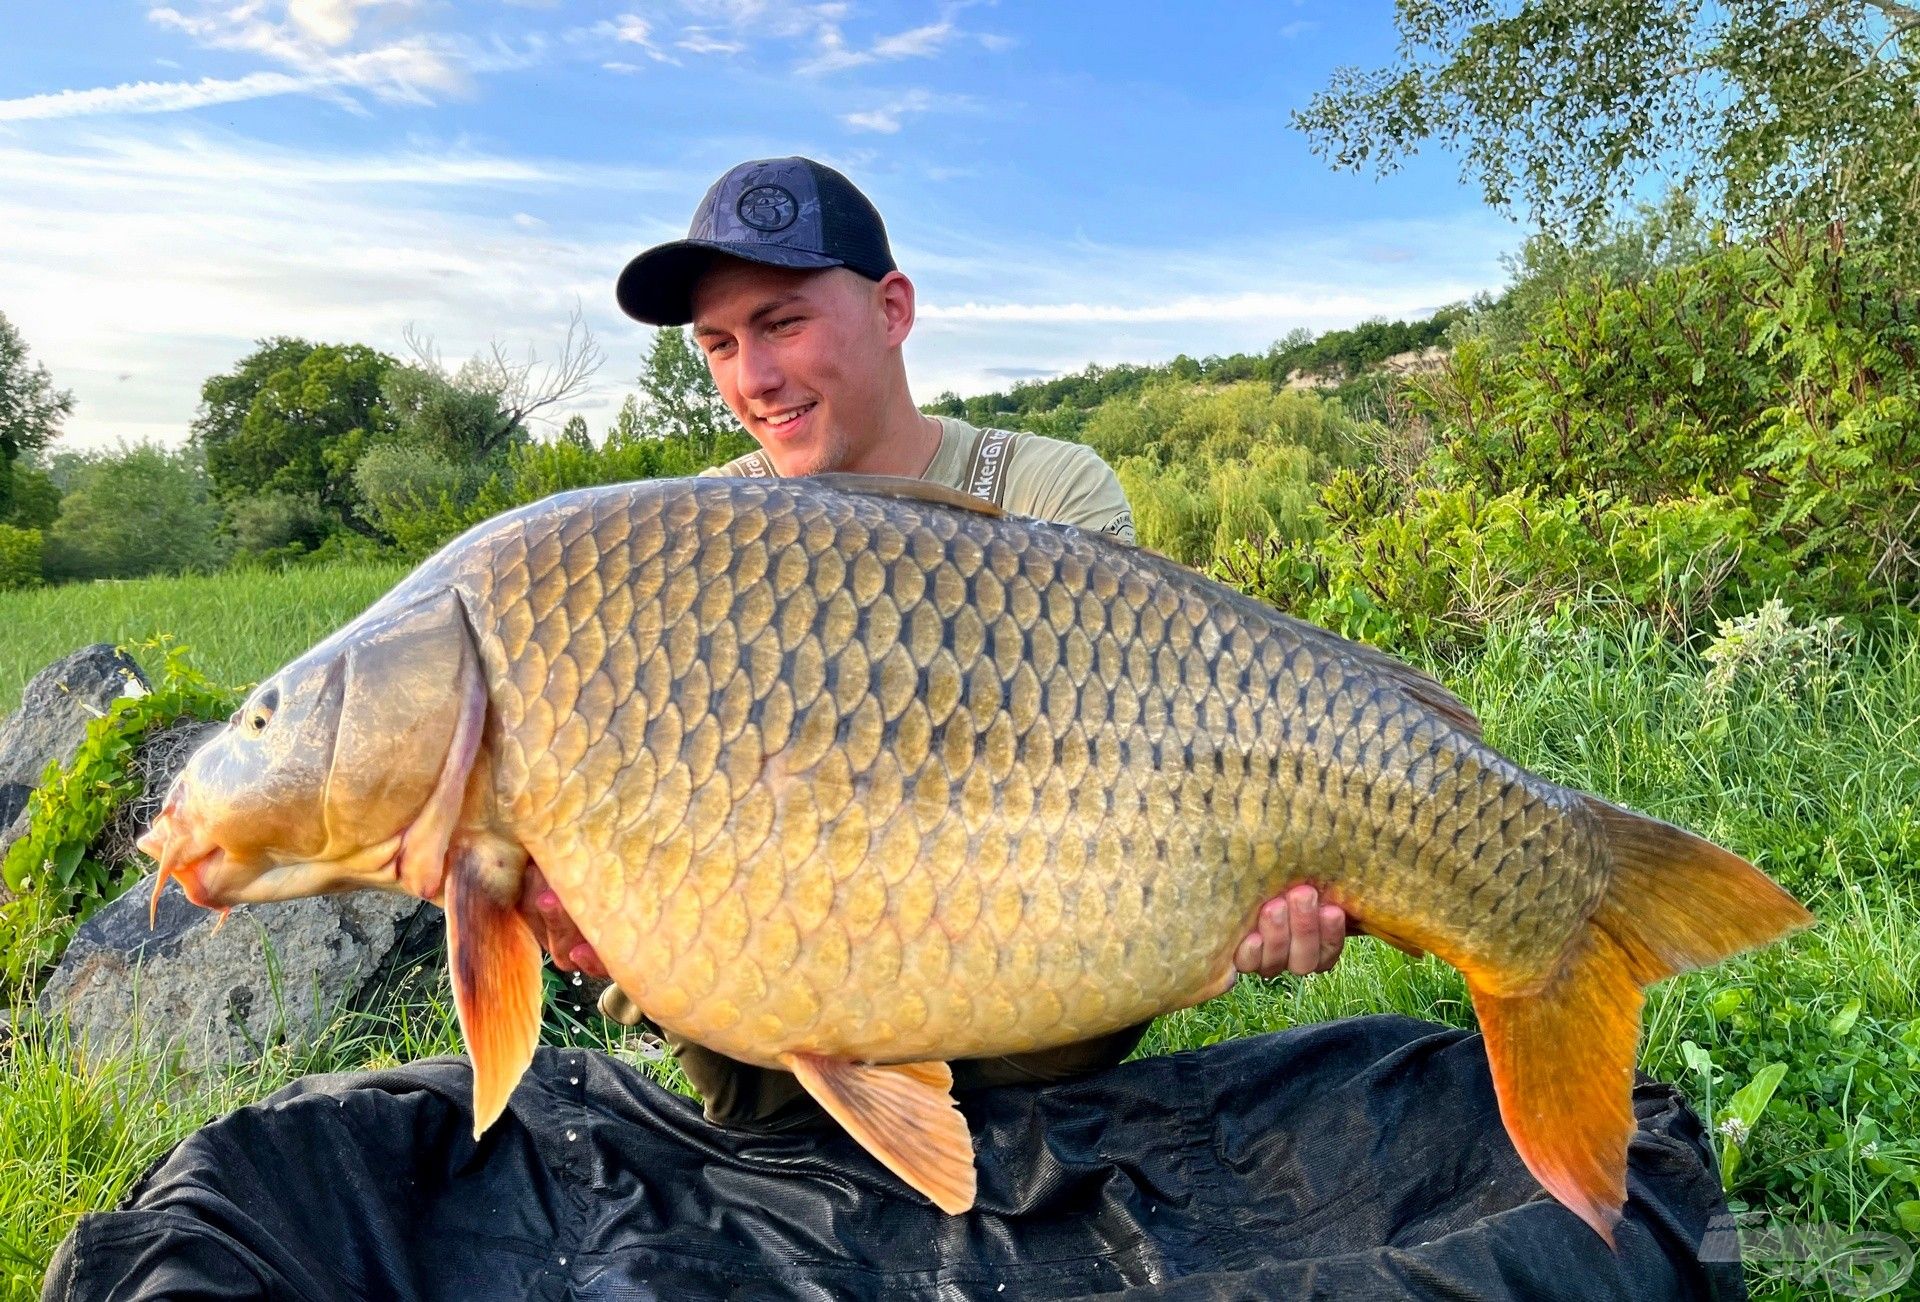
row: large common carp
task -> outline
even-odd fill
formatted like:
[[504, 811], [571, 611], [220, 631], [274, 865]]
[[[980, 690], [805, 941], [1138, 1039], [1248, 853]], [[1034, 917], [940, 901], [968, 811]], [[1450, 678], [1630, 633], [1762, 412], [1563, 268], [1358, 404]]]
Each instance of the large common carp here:
[[540, 945], [517, 907], [531, 860], [616, 980], [661, 1025], [741, 1061], [786, 1069], [879, 1160], [948, 1212], [973, 1204], [973, 1153], [946, 1062], [1081, 1041], [1220, 994], [1260, 903], [1305, 880], [1376, 936], [1437, 955], [1467, 976], [1507, 1132], [1541, 1185], [1610, 1241], [1622, 1204], [1642, 987], [1806, 925], [1809, 914], [1745, 861], [1697, 837], [1534, 776], [1486, 746], [1471, 712], [1434, 680], [1382, 654], [1290, 618], [1147, 551], [1078, 530], [1000, 516], [984, 504], [910, 480], [661, 480], [570, 492], [493, 519], [454, 541], [353, 622], [262, 684], [181, 775], [143, 846], [196, 903], [216, 907], [371, 886], [444, 903], [458, 1015], [474, 1066], [476, 1134], [495, 1121], [536, 1046], [542, 985]]

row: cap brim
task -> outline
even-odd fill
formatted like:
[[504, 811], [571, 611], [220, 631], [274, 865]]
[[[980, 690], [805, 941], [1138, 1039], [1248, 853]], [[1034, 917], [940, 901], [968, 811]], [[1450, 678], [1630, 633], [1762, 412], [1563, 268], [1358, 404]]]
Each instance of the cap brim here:
[[811, 251], [791, 249], [777, 245], [688, 239], [657, 246], [634, 257], [621, 272], [616, 285], [616, 298], [621, 309], [632, 318], [657, 326], [685, 325], [692, 321], [691, 288], [716, 254], [767, 265], [795, 269], [822, 269], [846, 265], [842, 260]]

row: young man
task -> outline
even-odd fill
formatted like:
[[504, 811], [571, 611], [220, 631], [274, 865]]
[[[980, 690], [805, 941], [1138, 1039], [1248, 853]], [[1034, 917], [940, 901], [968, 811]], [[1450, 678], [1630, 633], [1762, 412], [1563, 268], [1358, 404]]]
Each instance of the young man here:
[[[838, 171], [798, 157], [742, 163], [720, 178], [701, 201], [687, 237], [635, 256], [618, 278], [617, 301], [635, 319], [658, 326], [691, 326], [720, 392], [760, 449], [705, 474], [786, 477], [838, 472], [923, 478], [990, 500], [1009, 512], [1133, 538], [1132, 515], [1114, 472], [1088, 447], [1030, 434], [978, 429], [959, 420], [924, 416], [911, 397], [902, 352], [915, 320], [915, 288], [895, 264], [881, 217], [870, 202]], [[1238, 969], [1267, 976], [1328, 971], [1342, 952], [1346, 915], [1303, 884], [1265, 904], [1235, 955]], [[811, 1108], [791, 1075], [747, 1067], [689, 1043], [676, 1046], [688, 1075], [704, 1095], [711, 1120], [769, 1123]], [[1086, 1044], [987, 1062], [955, 1064], [959, 1086], [1052, 1079], [1121, 1061], [1146, 1031], [1142, 1024]], [[533, 882], [523, 903], [560, 965], [606, 974], [544, 883]], [[613, 986], [600, 1006], [613, 1019], [636, 1025], [642, 1014]]]

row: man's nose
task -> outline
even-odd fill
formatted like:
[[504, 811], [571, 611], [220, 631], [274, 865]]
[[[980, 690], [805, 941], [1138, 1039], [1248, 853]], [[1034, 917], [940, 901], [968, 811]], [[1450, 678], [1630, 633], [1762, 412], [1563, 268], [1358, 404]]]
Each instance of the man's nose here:
[[737, 362], [737, 373], [742, 391], [747, 397], [760, 397], [777, 391], [785, 381], [773, 349], [744, 343], [740, 347]]

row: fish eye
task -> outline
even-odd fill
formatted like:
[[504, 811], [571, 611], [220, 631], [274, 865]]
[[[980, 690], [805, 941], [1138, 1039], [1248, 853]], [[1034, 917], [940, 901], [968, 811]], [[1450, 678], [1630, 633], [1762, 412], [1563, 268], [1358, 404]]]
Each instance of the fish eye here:
[[236, 712], [235, 719], [245, 714], [245, 726], [250, 733], [257, 735], [263, 731], [274, 715], [278, 702], [278, 692], [277, 688], [268, 690], [252, 707]]

